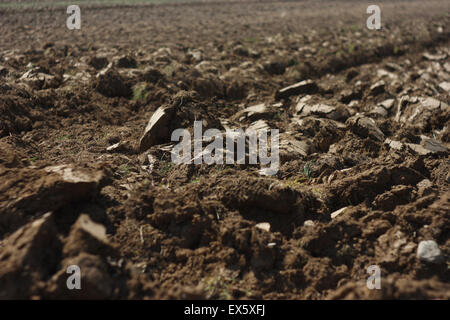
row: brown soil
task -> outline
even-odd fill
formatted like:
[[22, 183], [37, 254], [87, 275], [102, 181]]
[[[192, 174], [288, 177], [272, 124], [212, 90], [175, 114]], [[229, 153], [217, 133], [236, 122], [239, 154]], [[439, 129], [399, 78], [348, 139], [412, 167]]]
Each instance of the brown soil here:
[[[82, 30], [67, 30], [64, 9], [0, 9], [0, 290], [0, 298], [64, 299], [69, 298], [108, 299], [418, 299], [450, 299], [450, 156], [450, 98], [449, 1], [381, 1], [383, 29], [376, 31], [366, 29], [367, 3], [344, 1], [234, 2], [137, 6], [82, 7]], [[206, 128], [246, 128], [259, 120], [280, 131], [281, 166], [275, 177], [261, 176], [258, 165], [174, 165], [170, 160], [170, 132], [175, 128], [190, 128], [200, 118]], [[159, 134], [146, 149], [139, 142], [150, 116], [162, 105], [167, 112]], [[442, 253], [434, 263], [417, 258], [418, 244], [424, 240], [435, 240]], [[82, 268], [82, 290], [68, 290], [66, 267], [75, 264]], [[381, 290], [369, 290], [366, 285], [369, 265], [381, 267]], [[314, 83], [300, 91], [278, 91], [308, 78]], [[250, 114], [243, 109], [265, 102], [267, 111]], [[270, 223], [270, 231], [262, 229], [260, 223]]]

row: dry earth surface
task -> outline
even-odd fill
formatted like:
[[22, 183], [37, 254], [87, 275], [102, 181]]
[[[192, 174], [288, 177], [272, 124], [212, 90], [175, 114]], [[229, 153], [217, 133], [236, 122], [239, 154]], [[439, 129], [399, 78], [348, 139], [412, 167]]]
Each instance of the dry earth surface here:
[[[450, 195], [449, 188], [450, 106], [450, 3], [446, 1], [381, 1], [382, 30], [366, 29], [366, 1], [333, 1], [265, 2], [252, 1], [145, 5], [81, 5], [81, 30], [67, 30], [65, 6], [26, 7], [2, 0], [0, 8], [0, 262], [0, 298], [49, 299], [85, 298], [92, 299], [413, 299], [450, 299]], [[170, 157], [170, 133], [177, 128], [191, 128], [199, 118], [206, 128], [271, 128], [280, 130], [280, 169], [275, 176], [263, 176], [260, 165], [174, 165]], [[82, 290], [68, 290], [66, 267], [75, 264], [82, 270]], [[367, 267], [378, 264], [382, 274], [381, 291], [366, 288]], [[155, 112], [150, 135], [141, 141], [146, 125]]]

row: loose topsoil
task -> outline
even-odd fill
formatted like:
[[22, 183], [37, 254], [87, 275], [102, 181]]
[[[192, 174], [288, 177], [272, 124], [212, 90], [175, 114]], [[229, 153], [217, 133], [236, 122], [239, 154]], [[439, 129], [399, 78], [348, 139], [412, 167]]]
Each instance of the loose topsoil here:
[[[450, 96], [449, 1], [424, 1], [381, 1], [382, 30], [368, 30], [366, 24], [368, 3], [358, 1], [226, 2], [131, 6], [81, 6], [81, 30], [67, 30], [67, 14], [60, 7], [38, 8], [0, 7], [0, 263], [0, 298], [49, 299], [450, 299], [450, 172]], [[205, 128], [271, 128], [280, 130], [280, 168], [275, 176], [263, 176], [260, 165], [175, 165], [170, 158], [170, 133], [177, 128], [191, 129], [195, 120], [202, 120]], [[67, 290], [69, 265], [80, 266], [82, 290]], [[381, 290], [370, 290], [366, 284], [371, 264], [381, 269]], [[162, 114], [148, 139], [140, 143], [148, 122], [157, 109]], [[435, 247], [422, 251], [423, 241], [432, 240]], [[296, 89], [282, 89], [300, 82]]]

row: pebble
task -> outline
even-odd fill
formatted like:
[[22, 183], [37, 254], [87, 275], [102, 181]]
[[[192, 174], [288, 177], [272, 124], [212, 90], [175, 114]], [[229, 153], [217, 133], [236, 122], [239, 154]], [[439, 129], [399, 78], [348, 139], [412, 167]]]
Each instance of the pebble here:
[[437, 243], [433, 240], [427, 240], [425, 241], [421, 241], [418, 246], [417, 251], [417, 258], [418, 258], [422, 261], [432, 263], [438, 263], [442, 261], [443, 257], [440, 249], [439, 248]]
[[331, 218], [333, 219], [335, 218], [344, 212], [345, 212], [345, 210], [349, 207], [344, 207], [336, 211], [331, 214]]
[[307, 220], [304, 222], [304, 226], [307, 227], [312, 227], [316, 224], [313, 223], [315, 222], [311, 220]]
[[266, 222], [264, 222], [256, 224], [256, 228], [269, 232], [270, 232], [270, 228], [271, 228], [270, 224]]

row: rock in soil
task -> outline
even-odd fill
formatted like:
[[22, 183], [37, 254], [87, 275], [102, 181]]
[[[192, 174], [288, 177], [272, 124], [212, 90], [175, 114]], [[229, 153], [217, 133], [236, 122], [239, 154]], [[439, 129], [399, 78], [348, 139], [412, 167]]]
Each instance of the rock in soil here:
[[148, 122], [143, 135], [140, 140], [140, 152], [143, 152], [147, 150], [151, 147], [157, 144], [161, 144], [170, 141], [169, 124], [173, 116], [175, 109], [171, 106], [162, 106], [157, 109], [152, 115]]
[[287, 87], [281, 89], [276, 92], [275, 98], [278, 99], [284, 99], [288, 98], [293, 95], [306, 94], [312, 94], [317, 92], [318, 91], [318, 87], [316, 83], [312, 80], [304, 80], [304, 81], [297, 83]]
[[417, 249], [417, 258], [421, 260], [422, 261], [430, 263], [438, 263], [443, 261], [443, 256], [441, 250], [440, 250], [438, 245], [435, 241], [431, 240], [427, 240], [425, 241], [421, 241], [418, 246]]

